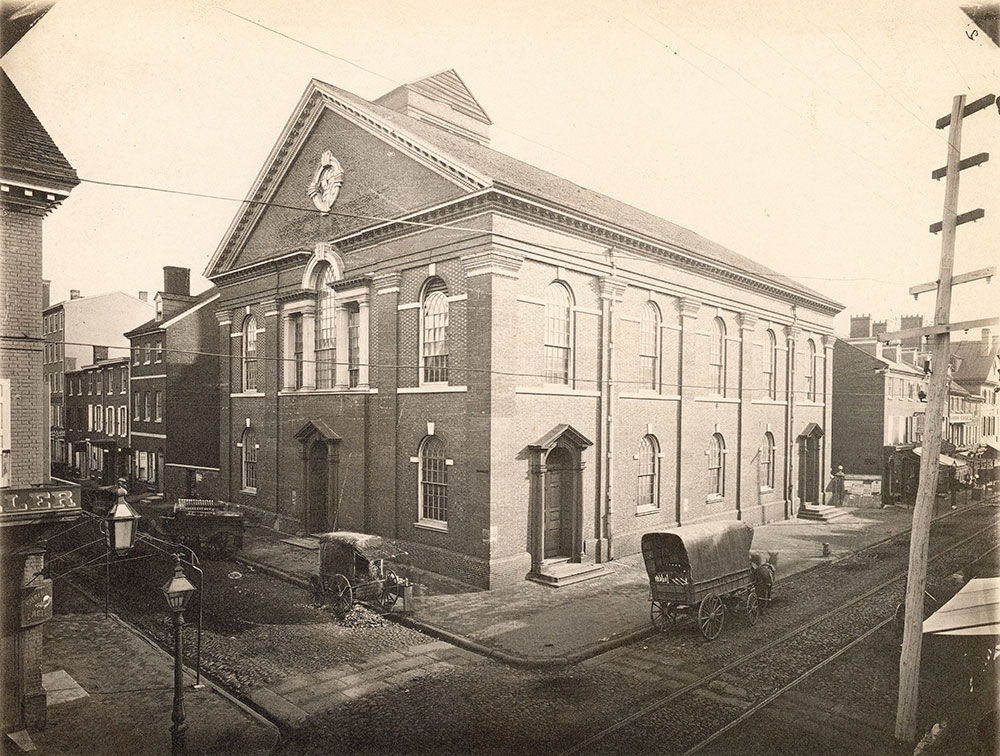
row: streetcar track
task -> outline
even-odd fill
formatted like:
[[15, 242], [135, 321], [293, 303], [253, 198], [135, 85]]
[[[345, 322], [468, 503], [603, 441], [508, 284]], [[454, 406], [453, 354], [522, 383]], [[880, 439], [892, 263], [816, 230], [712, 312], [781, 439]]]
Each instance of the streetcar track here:
[[[833, 616], [839, 614], [907, 577], [908, 572], [904, 571], [880, 583], [850, 600], [803, 624], [797, 626], [777, 638], [710, 673], [654, 701], [608, 727], [601, 730], [558, 754], [558, 756], [569, 756], [580, 752], [597, 742], [660, 709], [679, 698], [706, 686], [730, 671], [764, 655], [768, 652]], [[826, 658], [792, 683], [785, 686], [751, 707], [738, 718], [713, 734], [710, 739], [698, 743], [685, 753], [693, 753], [716, 738], [736, 724], [755, 713], [789, 689], [825, 666], [861, 640], [891, 621], [890, 617]], [[932, 563], [973, 540], [982, 537], [985, 531], [979, 531], [959, 541], [929, 557], [928, 564]], [[977, 559], [998, 549], [997, 545], [980, 554]], [[886, 539], [872, 546], [885, 545], [890, 539]], [[853, 553], [858, 554], [868, 549], [863, 549]], [[997, 523], [994, 517], [993, 527]]]

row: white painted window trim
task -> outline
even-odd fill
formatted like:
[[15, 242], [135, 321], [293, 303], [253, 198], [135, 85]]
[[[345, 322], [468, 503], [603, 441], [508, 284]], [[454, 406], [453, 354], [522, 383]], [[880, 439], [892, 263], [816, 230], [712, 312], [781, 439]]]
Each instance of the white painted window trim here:
[[397, 388], [397, 394], [425, 394], [448, 393], [464, 393], [468, 391], [467, 385], [451, 385], [444, 383], [432, 383], [414, 387], [403, 387]]
[[560, 384], [549, 384], [541, 387], [516, 387], [514, 390], [515, 394], [536, 395], [547, 395], [592, 398], [600, 398], [600, 391], [580, 390], [564, 387]]
[[638, 393], [620, 393], [617, 398], [624, 399], [652, 400], [657, 401], [681, 401], [681, 395], [665, 394], [659, 394], [651, 391], [647, 393], [640, 392]]
[[751, 404], [755, 405], [776, 406], [786, 406], [788, 402], [784, 400], [770, 399], [765, 400], [751, 400]]
[[413, 526], [417, 528], [429, 530], [437, 532], [448, 533], [449, 530], [447, 522], [427, 519], [421, 519], [413, 523]]
[[165, 466], [170, 467], [189, 469], [210, 471], [219, 472], [220, 468], [209, 467], [205, 466], [188, 465], [179, 463], [166, 463]]
[[166, 374], [157, 374], [155, 375], [135, 375], [131, 376], [130, 380], [133, 381], [151, 379], [164, 379], [167, 377]]
[[693, 397], [695, 402], [715, 403], [734, 404], [740, 404], [742, 400], [738, 398], [734, 398], [724, 397], [720, 395], [714, 395], [710, 396]]
[[247, 392], [230, 393], [230, 398], [243, 398], [258, 397], [263, 398], [267, 395], [263, 392], [257, 391]]
[[165, 439], [167, 438], [166, 434], [157, 433], [141, 432], [132, 431], [131, 435], [133, 436], [154, 438]]

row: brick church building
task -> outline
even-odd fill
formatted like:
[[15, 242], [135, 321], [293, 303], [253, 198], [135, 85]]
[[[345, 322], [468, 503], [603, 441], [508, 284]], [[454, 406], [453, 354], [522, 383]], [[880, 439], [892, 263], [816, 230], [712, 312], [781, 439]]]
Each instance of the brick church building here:
[[842, 306], [778, 273], [683, 228], [489, 149], [489, 117], [453, 70], [397, 88], [373, 102], [316, 80], [311, 81], [205, 272], [219, 290], [216, 312], [227, 363], [221, 371], [220, 473], [229, 499], [267, 514], [282, 531], [358, 530], [398, 539], [415, 565], [488, 588], [530, 578], [557, 583], [597, 571], [611, 558], [638, 552], [642, 533], [683, 524], [736, 518], [755, 523], [793, 517], [803, 505], [821, 504], [828, 474], [833, 317]]

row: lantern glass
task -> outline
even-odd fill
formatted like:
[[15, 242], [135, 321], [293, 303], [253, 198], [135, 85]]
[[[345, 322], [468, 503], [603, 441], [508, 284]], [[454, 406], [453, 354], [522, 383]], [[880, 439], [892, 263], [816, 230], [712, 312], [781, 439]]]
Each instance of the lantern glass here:
[[119, 489], [118, 500], [108, 515], [108, 531], [110, 542], [109, 546], [119, 555], [126, 555], [134, 545], [138, 523], [140, 515], [133, 510], [124, 499], [124, 489]]
[[163, 585], [162, 590], [171, 609], [175, 611], [182, 611], [195, 591], [195, 586], [187, 579], [178, 561], [175, 567], [175, 571], [173, 576]]

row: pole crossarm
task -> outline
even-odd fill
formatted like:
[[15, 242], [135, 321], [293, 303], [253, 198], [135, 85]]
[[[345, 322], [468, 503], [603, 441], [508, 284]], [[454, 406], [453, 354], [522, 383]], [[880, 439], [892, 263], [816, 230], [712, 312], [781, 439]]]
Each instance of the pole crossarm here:
[[[966, 273], [953, 276], [952, 281], [953, 285], [970, 282], [982, 279], [986, 279], [988, 284], [992, 277], [996, 274], [996, 269], [993, 265], [986, 268], [980, 269]], [[916, 299], [920, 294], [938, 290], [939, 281], [935, 281], [919, 285], [910, 288], [909, 292]]]
[[[990, 157], [989, 154], [984, 152], [962, 160], [958, 164], [959, 171], [980, 165], [988, 161]], [[947, 172], [947, 166], [933, 170], [931, 174], [932, 179], [938, 180], [946, 176]]]
[[[960, 118], [964, 118], [993, 104], [996, 100], [996, 94], [989, 94], [965, 106], [961, 114]], [[940, 129], [948, 127], [951, 123], [952, 119], [952, 115], [947, 115], [937, 120], [935, 124], [936, 128]]]
[[882, 333], [878, 337], [879, 342], [886, 343], [921, 336], [932, 336], [959, 331], [967, 331], [974, 328], [988, 327], [1000, 323], [1000, 318], [988, 318], [976, 320], [929, 326]]
[[[956, 226], [972, 221], [976, 221], [985, 217], [985, 210], [981, 208], [976, 209], [956, 216], [955, 221]], [[930, 233], [937, 234], [943, 230], [943, 221], [938, 221], [929, 226]]]

